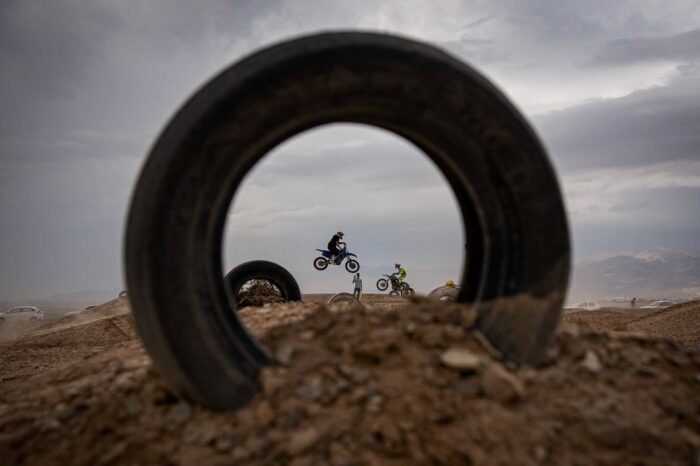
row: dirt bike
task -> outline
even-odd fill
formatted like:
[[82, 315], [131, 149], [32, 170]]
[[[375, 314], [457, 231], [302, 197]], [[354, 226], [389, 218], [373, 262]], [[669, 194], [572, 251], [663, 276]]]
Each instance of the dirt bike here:
[[389, 275], [382, 275], [387, 278], [382, 278], [378, 280], [376, 284], [377, 288], [381, 291], [386, 291], [391, 283], [392, 290], [389, 293], [390, 296], [411, 296], [415, 295], [415, 290], [406, 282], [400, 281], [396, 274]]
[[352, 258], [357, 256], [347, 251], [345, 244], [341, 242], [342, 246], [337, 255], [334, 256], [329, 250], [315, 249], [323, 254], [314, 260], [313, 265], [318, 270], [325, 270], [329, 264], [340, 265], [346, 258], [345, 269], [352, 274], [360, 270], [360, 265], [358, 261]]

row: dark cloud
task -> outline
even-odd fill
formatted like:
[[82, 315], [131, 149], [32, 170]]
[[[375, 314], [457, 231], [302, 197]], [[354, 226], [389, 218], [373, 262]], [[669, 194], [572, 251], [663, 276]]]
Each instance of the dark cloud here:
[[[618, 245], [621, 236], [636, 246], [683, 243], [696, 229], [674, 205], [690, 206], [693, 180], [678, 188], [664, 181], [663, 196], [652, 191], [610, 190], [574, 177], [612, 169], [623, 180], [637, 168], [665, 164], [689, 178], [682, 165], [697, 156], [699, 111], [698, 4], [691, 0], [667, 2], [589, 0], [522, 2], [416, 0], [412, 2], [243, 0], [165, 1], [4, 0], [0, 5], [0, 210], [5, 232], [0, 236], [0, 252], [12, 268], [0, 268], [0, 299], [90, 288], [119, 289], [121, 237], [129, 196], [140, 164], [161, 127], [186, 98], [217, 71], [263, 44], [318, 30], [360, 28], [392, 32], [434, 42], [475, 65], [507, 92], [535, 123], [562, 174], [573, 208], [572, 215], [578, 250], [593, 252]], [[345, 221], [373, 274], [400, 257], [410, 256], [423, 265], [419, 283], [428, 288], [432, 277], [453, 278], [459, 259], [453, 252], [461, 234], [445, 184], [421, 157], [402, 157], [413, 148], [399, 143], [344, 132], [333, 128], [312, 147], [263, 162], [261, 174], [247, 189], [256, 195], [241, 214], [249, 230], [233, 232], [244, 242], [227, 259], [287, 257], [306, 284], [318, 281], [320, 287], [340, 286], [345, 277], [312, 273], [307, 255], [326, 231]], [[638, 223], [634, 234], [624, 233], [632, 215], [644, 216], [663, 210], [668, 234], [652, 234]], [[327, 192], [304, 198], [312, 185], [337, 187], [338, 197]], [[292, 237], [298, 242], [290, 253], [285, 241]]]
[[601, 66], [623, 66], [633, 63], [653, 61], [687, 61], [700, 59], [700, 28], [680, 33], [658, 37], [623, 38], [611, 41], [594, 54], [590, 63]]
[[592, 101], [581, 105], [535, 118], [535, 122], [554, 159], [563, 171], [621, 166], [634, 167], [676, 160], [697, 160], [700, 143], [700, 101], [697, 97], [700, 93], [700, 76], [692, 76], [672, 81], [667, 85], [636, 91], [624, 97]]

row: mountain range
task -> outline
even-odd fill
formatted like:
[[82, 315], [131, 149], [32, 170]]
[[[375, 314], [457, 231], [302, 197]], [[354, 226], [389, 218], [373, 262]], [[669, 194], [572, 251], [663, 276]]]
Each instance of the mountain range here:
[[569, 295], [570, 299], [597, 299], [618, 297], [679, 298], [700, 297], [700, 250], [690, 251], [666, 248], [660, 248], [649, 251], [599, 255], [576, 262], [573, 269], [573, 275]]

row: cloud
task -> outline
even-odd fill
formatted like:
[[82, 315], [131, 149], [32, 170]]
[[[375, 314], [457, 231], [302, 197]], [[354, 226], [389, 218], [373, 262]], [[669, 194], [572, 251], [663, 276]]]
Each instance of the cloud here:
[[595, 65], [616, 67], [627, 66], [634, 63], [655, 61], [670, 62], [681, 62], [697, 60], [700, 56], [700, 29], [694, 29], [675, 34], [658, 37], [647, 37], [615, 39], [597, 51], [591, 59], [591, 63]]
[[580, 169], [607, 167], [633, 167], [677, 160], [697, 160], [700, 143], [700, 101], [697, 97], [700, 93], [700, 75], [679, 78], [664, 86], [638, 91], [621, 98], [596, 100], [571, 108], [537, 117], [534, 120], [558, 166], [564, 171]]
[[[158, 132], [183, 101], [216, 72], [259, 47], [292, 36], [333, 29], [371, 29], [430, 41], [469, 62], [500, 86], [534, 122], [562, 175], [578, 251], [610, 250], [626, 242], [638, 245], [684, 242], [700, 231], [686, 210], [698, 198], [693, 160], [697, 159], [699, 108], [698, 28], [700, 11], [696, 1], [585, 0], [532, 2], [471, 0], [358, 1], [228, 0], [149, 2], [58, 0], [50, 2], [7, 0], [0, 5], [0, 191], [0, 213], [5, 231], [0, 237], [0, 252], [12, 268], [0, 269], [0, 298], [37, 295], [88, 288], [118, 289], [121, 281], [120, 254], [124, 215], [138, 169]], [[309, 253], [342, 223], [372, 274], [402, 257], [410, 257], [421, 286], [428, 287], [435, 278], [455, 278], [461, 258], [461, 231], [451, 195], [436, 169], [410, 145], [376, 132], [336, 126], [281, 148], [262, 163], [237, 200], [235, 243], [245, 250], [232, 250], [226, 259], [283, 258], [308, 282], [324, 287], [341, 286], [346, 277], [335, 272], [320, 276], [310, 269]], [[656, 213], [663, 217], [665, 230], [645, 226]]]

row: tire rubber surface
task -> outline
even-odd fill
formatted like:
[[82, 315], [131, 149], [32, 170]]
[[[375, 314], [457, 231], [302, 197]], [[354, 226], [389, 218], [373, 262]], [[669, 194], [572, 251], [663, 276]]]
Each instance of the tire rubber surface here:
[[349, 293], [338, 293], [331, 296], [328, 301], [328, 304], [349, 303], [355, 304], [359, 304], [360, 302], [353, 294]]
[[430, 299], [456, 301], [459, 294], [459, 288], [452, 286], [444, 286], [433, 289], [427, 296]]
[[[568, 282], [570, 258], [568, 226], [558, 182], [544, 149], [529, 124], [499, 90], [470, 66], [437, 48], [417, 41], [376, 33], [330, 32], [294, 39], [265, 48], [228, 67], [198, 91], [173, 116], [150, 151], [132, 196], [125, 238], [125, 273], [136, 326], [154, 364], [173, 388], [195, 401], [217, 410], [243, 406], [255, 394], [259, 369], [272, 360], [245, 329], [232, 309], [223, 277], [222, 252], [223, 232], [231, 200], [248, 172], [271, 150], [289, 138], [314, 127], [339, 122], [368, 124], [391, 131], [413, 143], [435, 163], [452, 189], [462, 214], [466, 243], [463, 266], [458, 300], [473, 303], [479, 313], [477, 325], [507, 359], [535, 364], [541, 360], [557, 323]], [[518, 295], [532, 298], [527, 308], [507, 304]]]
[[282, 298], [286, 301], [302, 301], [301, 292], [298, 284], [290, 272], [283, 267], [273, 262], [260, 260], [246, 262], [235, 267], [226, 275], [225, 280], [231, 294], [231, 298], [235, 303], [235, 299], [242, 286], [250, 280], [259, 279], [268, 281], [276, 287], [280, 292]]

